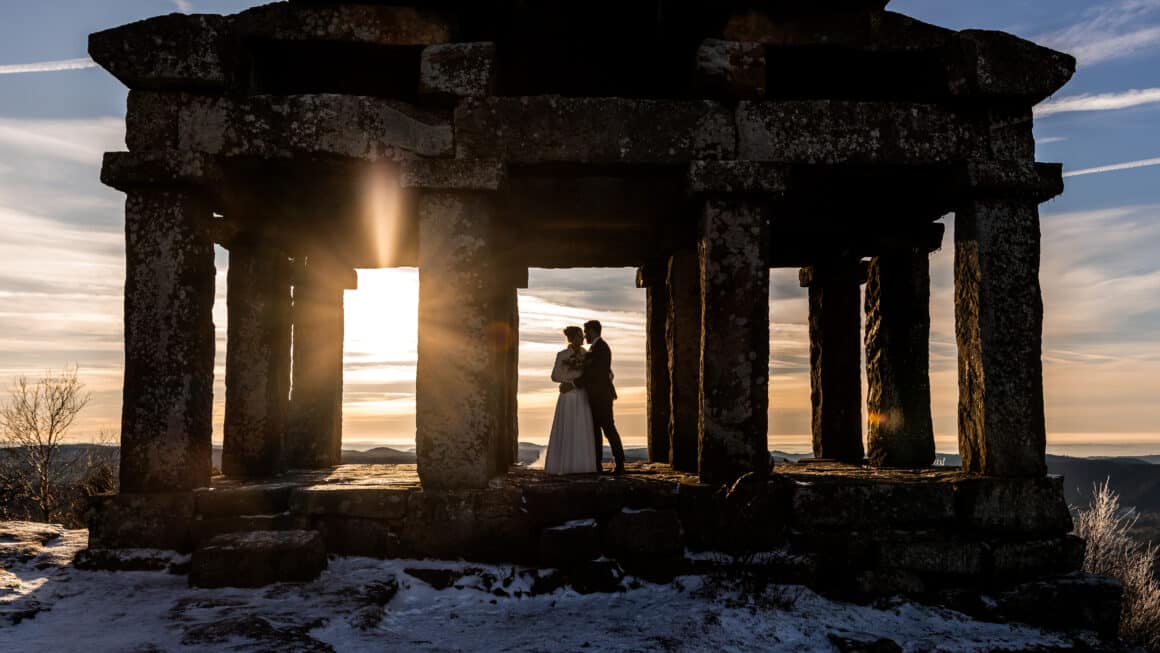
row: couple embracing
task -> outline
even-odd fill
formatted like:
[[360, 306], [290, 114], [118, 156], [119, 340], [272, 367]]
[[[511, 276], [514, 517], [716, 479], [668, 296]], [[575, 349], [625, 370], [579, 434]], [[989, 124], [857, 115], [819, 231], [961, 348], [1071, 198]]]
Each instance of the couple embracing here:
[[[614, 474], [622, 474], [624, 470], [624, 450], [613, 419], [613, 402], [616, 398], [611, 367], [611, 350], [601, 337], [603, 327], [596, 320], [585, 323], [583, 330], [572, 325], [564, 330], [569, 346], [557, 355], [551, 378], [559, 384], [559, 393], [546, 456], [545, 471], [550, 474], [601, 473], [603, 438], [608, 439], [615, 462]], [[583, 346], [585, 340], [589, 345], [587, 352]]]

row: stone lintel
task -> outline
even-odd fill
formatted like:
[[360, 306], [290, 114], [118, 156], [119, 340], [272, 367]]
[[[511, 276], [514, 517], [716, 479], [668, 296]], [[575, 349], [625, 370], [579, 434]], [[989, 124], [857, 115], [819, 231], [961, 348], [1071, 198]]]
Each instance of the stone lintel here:
[[819, 164], [863, 163], [900, 164], [944, 163], [963, 158], [965, 153], [978, 146], [972, 125], [966, 123], [952, 110], [942, 105], [900, 102], [869, 102], [820, 100], [794, 101], [741, 101], [736, 109], [739, 141], [737, 158], [756, 161]]
[[961, 173], [961, 192], [968, 197], [994, 197], [1029, 198], [1040, 204], [1061, 194], [1064, 188], [1062, 173], [1062, 164], [1025, 161], [973, 161], [967, 163]]
[[436, 190], [481, 190], [496, 191], [503, 188], [507, 181], [507, 166], [500, 160], [448, 159], [408, 159], [401, 164], [400, 177], [400, 187], [405, 188]]
[[983, 30], [964, 30], [958, 33], [949, 67], [950, 78], [948, 82], [951, 93], [958, 97], [966, 97], [1018, 101], [1030, 106], [1042, 101], [1061, 88], [1071, 79], [1076, 69], [1076, 58], [1070, 55], [1052, 50], [1004, 32]]
[[240, 98], [218, 98], [180, 94], [142, 94], [129, 107], [127, 141], [131, 149], [176, 149], [235, 157], [283, 158], [301, 154], [320, 154], [364, 160], [403, 160], [408, 158], [449, 156], [453, 150], [452, 127], [442, 119], [402, 102], [371, 97], [327, 94], [284, 96], [263, 95]]
[[578, 98], [554, 96], [469, 98], [461, 101], [454, 114], [457, 158], [497, 158], [514, 163], [580, 162], [585, 163], [677, 163], [703, 159], [730, 159], [736, 154], [734, 116], [726, 107], [716, 102], [609, 98]]
[[106, 185], [124, 191], [140, 187], [214, 186], [223, 180], [223, 174], [215, 157], [199, 153], [169, 150], [144, 152], [108, 152], [104, 154], [100, 180]]
[[765, 46], [760, 43], [706, 39], [699, 45], [696, 56], [696, 82], [699, 87], [710, 94], [722, 93], [727, 96], [742, 99], [757, 99], [765, 96], [766, 84]]
[[754, 10], [736, 12], [727, 19], [720, 33], [723, 39], [748, 42], [759, 42], [769, 46], [783, 48], [809, 48], [826, 46], [862, 52], [934, 51], [942, 48], [955, 35], [954, 31], [920, 21], [905, 15], [888, 11], [877, 11], [887, 3], [867, 1], [858, 4], [870, 6], [837, 13], [817, 12], [781, 17], [770, 11]]
[[227, 19], [219, 15], [197, 14], [190, 15], [173, 13], [90, 34], [88, 48], [91, 58], [131, 89], [173, 90], [218, 89], [227, 84], [227, 75], [221, 56], [223, 37]]
[[799, 271], [799, 287], [807, 288], [817, 285], [839, 284], [847, 283], [860, 285], [866, 283], [868, 275], [869, 265], [867, 261], [858, 260], [854, 261], [835, 263], [825, 263], [802, 267]]
[[472, 97], [492, 95], [494, 90], [496, 59], [496, 44], [491, 42], [478, 42], [431, 45], [422, 50], [420, 62], [419, 92], [423, 94], [456, 97]]
[[690, 165], [687, 177], [689, 191], [693, 193], [746, 193], [776, 195], [784, 194], [789, 188], [790, 168], [781, 164], [753, 161], [694, 161]]
[[452, 39], [453, 26], [442, 13], [413, 6], [374, 4], [337, 3], [312, 6], [305, 6], [295, 3], [275, 3], [252, 8], [232, 16], [232, 30], [237, 37], [290, 41], [307, 40], [389, 46], [418, 46], [448, 42]]

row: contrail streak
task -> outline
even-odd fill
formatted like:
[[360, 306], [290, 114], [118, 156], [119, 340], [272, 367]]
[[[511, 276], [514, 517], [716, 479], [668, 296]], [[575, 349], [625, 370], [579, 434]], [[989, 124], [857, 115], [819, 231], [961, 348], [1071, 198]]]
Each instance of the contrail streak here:
[[96, 63], [87, 57], [74, 59], [17, 64], [0, 65], [0, 74], [13, 74], [78, 70], [96, 67]]
[[1132, 169], [1154, 166], [1160, 165], [1160, 158], [1147, 159], [1097, 167], [1065, 172], [1062, 177], [1069, 177]]

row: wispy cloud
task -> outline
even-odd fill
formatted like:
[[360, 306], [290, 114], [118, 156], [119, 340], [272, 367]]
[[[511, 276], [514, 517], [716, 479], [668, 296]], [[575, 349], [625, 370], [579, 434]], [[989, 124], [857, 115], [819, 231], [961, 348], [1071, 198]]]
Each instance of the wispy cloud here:
[[173, 4], [175, 5], [178, 10], [184, 13], [189, 13], [193, 11], [193, 7], [192, 3], [188, 0], [173, 0]]
[[1117, 2], [1099, 5], [1086, 10], [1078, 23], [1062, 30], [1040, 36], [1036, 40], [1054, 48], [1066, 51], [1076, 56], [1081, 67], [1127, 57], [1160, 47], [1160, 25], [1156, 20], [1160, 12], [1160, 0], [1121, 0]]
[[1036, 107], [1034, 111], [1036, 117], [1040, 118], [1061, 113], [1117, 110], [1153, 104], [1160, 104], [1160, 88], [1149, 88], [1147, 89], [1133, 89], [1119, 93], [1087, 94], [1064, 97], [1048, 101]]
[[78, 70], [96, 67], [97, 63], [86, 57], [73, 59], [15, 64], [0, 65], [0, 74], [14, 74]]
[[1071, 177], [1095, 174], [1155, 166], [1160, 165], [1160, 158], [1147, 159], [1107, 165], [1065, 172], [1063, 177]]
[[1067, 141], [1068, 139], [1065, 137], [1047, 137], [1034, 140], [1037, 145], [1043, 145], [1050, 144]]

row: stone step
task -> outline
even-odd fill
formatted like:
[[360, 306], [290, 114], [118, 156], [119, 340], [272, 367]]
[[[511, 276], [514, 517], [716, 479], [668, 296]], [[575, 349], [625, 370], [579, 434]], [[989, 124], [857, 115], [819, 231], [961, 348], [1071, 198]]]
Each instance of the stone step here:
[[194, 491], [194, 512], [196, 516], [205, 518], [228, 517], [247, 515], [273, 515], [283, 513], [289, 510], [291, 493], [297, 485], [290, 483], [264, 483], [260, 484], [201, 488]]
[[209, 541], [218, 536], [231, 533], [262, 531], [282, 531], [302, 529], [307, 525], [304, 519], [289, 512], [284, 512], [279, 514], [237, 515], [206, 516], [197, 515], [191, 524], [191, 539], [195, 548], [206, 545]]
[[190, 585], [198, 587], [259, 587], [278, 582], [306, 582], [316, 579], [327, 566], [327, 557], [323, 539], [317, 531], [305, 530], [257, 531], [219, 535], [193, 553], [190, 574]]

